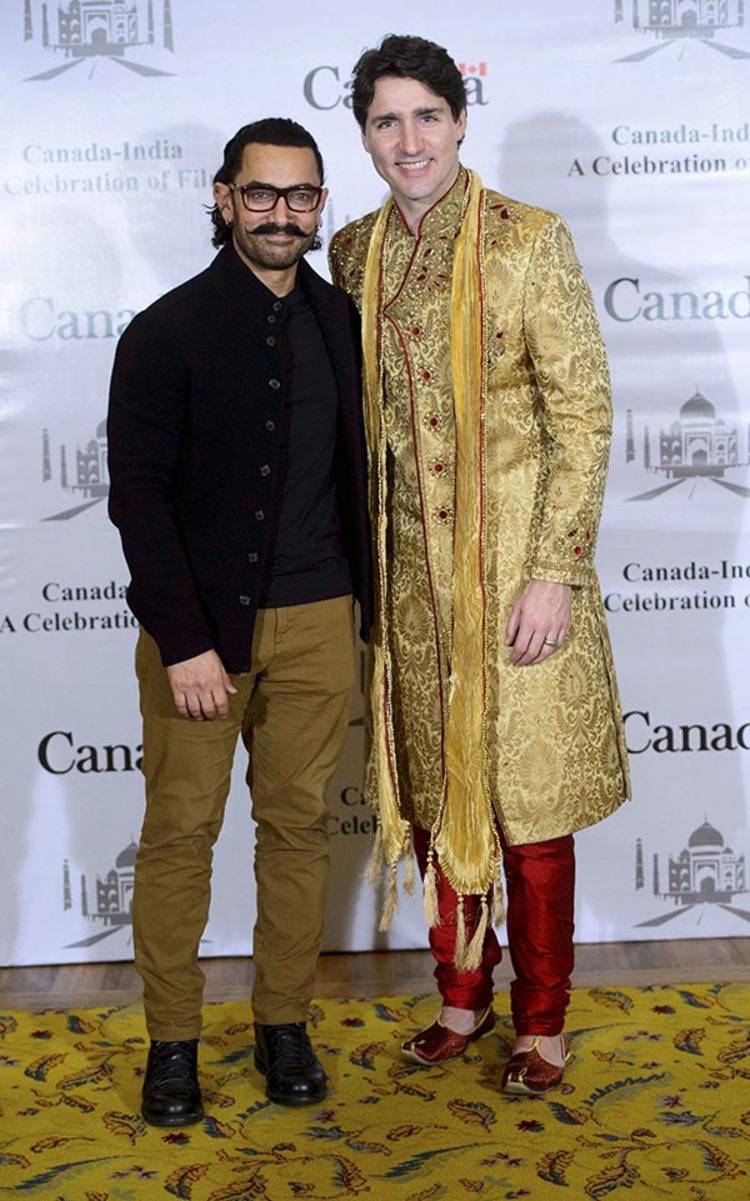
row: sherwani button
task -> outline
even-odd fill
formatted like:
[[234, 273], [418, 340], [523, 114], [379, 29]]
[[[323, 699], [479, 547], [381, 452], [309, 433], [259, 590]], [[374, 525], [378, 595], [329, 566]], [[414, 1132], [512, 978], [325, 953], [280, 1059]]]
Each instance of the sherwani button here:
[[240, 595], [239, 600], [240, 604], [244, 606], [249, 606], [251, 603], [251, 598], [246, 595]]

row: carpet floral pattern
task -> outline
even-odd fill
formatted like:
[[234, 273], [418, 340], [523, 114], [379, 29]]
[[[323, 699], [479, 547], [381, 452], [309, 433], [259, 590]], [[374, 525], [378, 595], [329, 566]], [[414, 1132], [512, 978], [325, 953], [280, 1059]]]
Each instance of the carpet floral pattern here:
[[330, 1096], [321, 1106], [292, 1111], [268, 1103], [252, 1061], [252, 1020], [247, 1006], [239, 1003], [208, 1005], [200, 1060], [207, 1115], [202, 1123], [182, 1130], [157, 1130], [144, 1125], [138, 1106], [147, 1037], [139, 1008], [0, 1014], [0, 1195], [51, 1201], [292, 1201], [511, 1201], [618, 1200], [743, 1201], [750, 1195], [750, 985], [713, 985], [575, 990], [568, 1024], [575, 1052], [561, 1089], [545, 1098], [510, 1098], [499, 1093], [503, 1060], [513, 1036], [504, 1011], [498, 1034], [473, 1046], [463, 1060], [428, 1069], [400, 1061], [399, 1040], [433, 1019], [435, 999], [423, 997], [318, 1002], [311, 1009], [312, 1037], [331, 1079]]

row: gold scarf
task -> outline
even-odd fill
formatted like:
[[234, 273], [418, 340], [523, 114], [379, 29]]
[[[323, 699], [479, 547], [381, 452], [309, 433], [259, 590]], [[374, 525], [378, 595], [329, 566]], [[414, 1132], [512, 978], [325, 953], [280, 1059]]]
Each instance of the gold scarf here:
[[[488, 919], [486, 896], [497, 876], [500, 847], [486, 784], [485, 715], [484, 429], [486, 382], [484, 362], [484, 249], [483, 226], [484, 193], [479, 175], [470, 171], [468, 205], [456, 243], [452, 279], [450, 329], [456, 440], [456, 490], [453, 580], [453, 632], [445, 742], [445, 776], [439, 814], [432, 831], [425, 885], [425, 910], [431, 926], [438, 922], [433, 857], [459, 897], [456, 964], [466, 971], [478, 964]], [[362, 315], [366, 428], [373, 472], [372, 497], [375, 516], [377, 607], [372, 669], [372, 743], [366, 774], [366, 790], [380, 809], [380, 839], [375, 855], [382, 853], [391, 876], [381, 928], [387, 928], [396, 906], [396, 866], [410, 844], [410, 826], [400, 815], [393, 733], [388, 604], [386, 443], [382, 346], [384, 244], [393, 202], [390, 198], [379, 212], [370, 241], [365, 271]], [[468, 894], [482, 895], [481, 919], [468, 948], [465, 943], [462, 897]]]

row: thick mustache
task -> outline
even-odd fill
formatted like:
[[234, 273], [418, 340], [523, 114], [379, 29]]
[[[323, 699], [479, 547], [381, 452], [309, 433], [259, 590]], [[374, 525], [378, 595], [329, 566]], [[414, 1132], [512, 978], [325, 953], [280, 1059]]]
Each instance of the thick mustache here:
[[252, 232], [253, 236], [258, 236], [268, 234], [276, 234], [280, 233], [303, 238], [309, 236], [296, 225], [292, 223], [281, 225], [274, 223], [265, 223], [255, 228]]

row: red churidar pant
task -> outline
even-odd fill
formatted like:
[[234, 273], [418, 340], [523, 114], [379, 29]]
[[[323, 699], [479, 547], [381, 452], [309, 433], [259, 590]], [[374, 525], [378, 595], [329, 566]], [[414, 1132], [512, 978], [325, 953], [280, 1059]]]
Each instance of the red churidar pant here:
[[[573, 836], [518, 846], [502, 846], [506, 889], [508, 947], [515, 976], [510, 988], [511, 1008], [516, 1034], [557, 1035], [563, 1030], [574, 960], [573, 923], [575, 868]], [[443, 1004], [451, 1007], [480, 1010], [490, 1005], [493, 995], [492, 972], [503, 956], [495, 932], [490, 926], [485, 937], [482, 963], [476, 971], [459, 973], [453, 964], [456, 930], [457, 896], [435, 861], [440, 924], [429, 931], [430, 946], [437, 963], [435, 974]], [[475, 929], [481, 902], [479, 896], [463, 898], [467, 943]], [[420, 871], [425, 874], [429, 844], [429, 832], [413, 827], [414, 843]]]

